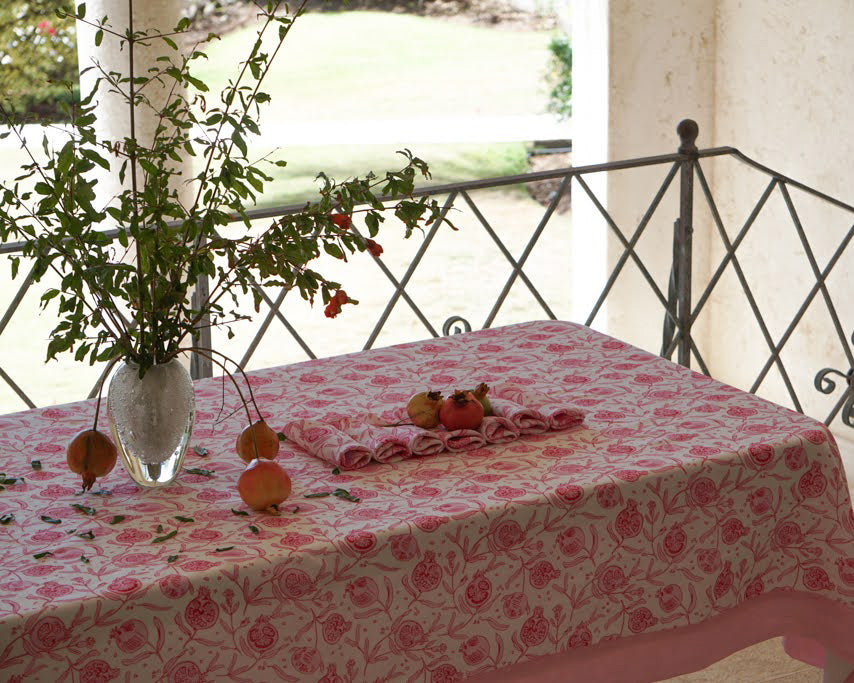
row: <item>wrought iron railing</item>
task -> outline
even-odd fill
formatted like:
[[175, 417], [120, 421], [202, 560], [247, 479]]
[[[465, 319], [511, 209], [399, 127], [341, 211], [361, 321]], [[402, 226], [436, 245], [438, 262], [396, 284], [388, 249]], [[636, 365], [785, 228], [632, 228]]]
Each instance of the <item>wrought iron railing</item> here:
[[[454, 315], [436, 325], [407, 291], [433, 241], [451, 211], [463, 209], [480, 225], [509, 267], [509, 273], [480, 327], [492, 326], [513, 287], [524, 287], [548, 319], [558, 317], [534, 281], [544, 275], [525, 272], [526, 263], [574, 181], [576, 201], [583, 197], [601, 218], [616, 247], [613, 266], [587, 317], [579, 321], [591, 326], [614, 296], [615, 286], [632, 263], [664, 314], [661, 355], [690, 367], [694, 362], [703, 373], [710, 373], [694, 332], [700, 316], [728, 273], [736, 278], [767, 352], [758, 372], [746, 390], [757, 393], [775, 367], [793, 408], [803, 413], [805, 405], [782, 355], [818, 296], [823, 303], [838, 346], [832, 354], [812, 354], [810, 378], [816, 390], [834, 398], [823, 422], [829, 424], [839, 417], [844, 424], [854, 428], [854, 321], [848, 289], [841, 300], [832, 298], [827, 280], [845, 256], [853, 256], [847, 249], [854, 235], [854, 206], [787, 177], [752, 160], [734, 147], [696, 148], [697, 124], [687, 119], [678, 125], [680, 144], [677, 153], [423, 188], [415, 194], [443, 198], [442, 220], [433, 224], [399, 278], [381, 257], [373, 259], [393, 290], [361, 348], [373, 348], [395, 308], [406, 305], [432, 337], [473, 329], [462, 315]], [[809, 289], [779, 335], [774, 333], [752, 285], [739, 251], [773, 196], [781, 200], [811, 274]], [[518, 256], [514, 254], [485, 215], [474, 196], [478, 192], [550, 180], [560, 183]], [[645, 168], [660, 168], [666, 173], [632, 233], [623, 232], [603, 199], [592, 188], [591, 176]], [[735, 236], [729, 235], [705, 170], [716, 159], [734, 159], [762, 178], [763, 189]], [[846, 229], [822, 267], [792, 197], [792, 189], [844, 216]], [[678, 206], [670, 244], [673, 256], [661, 285], [639, 252], [639, 244], [654, 218], [659, 221], [665, 196], [675, 199]], [[255, 288], [267, 307], [257, 330], [244, 349], [239, 363], [247, 364], [276, 320], [309, 358], [317, 357], [311, 346], [282, 309], [287, 291], [269, 292], [256, 284]], [[698, 218], [696, 204], [705, 206], [711, 234], [719, 237], [719, 246], [704, 245], [703, 259], [716, 247], [724, 252], [701, 282], [697, 276], [698, 249], [694, 247], [694, 225]], [[5, 331], [32, 285], [32, 273], [24, 278], [0, 321], [0, 336]], [[270, 219], [300, 210], [302, 204], [248, 212], [252, 220]], [[21, 386], [10, 376], [0, 360], [0, 377], [28, 407], [35, 405]], [[196, 378], [212, 375], [210, 362], [198, 356], [191, 365]], [[202, 346], [211, 345], [211, 329], [205, 325], [200, 331]], [[20, 244], [0, 245], [0, 255], [20, 252]], [[204, 296], [207, 282], [201, 281], [197, 295]], [[551, 273], [549, 277], [567, 278], [567, 273]], [[840, 300], [846, 308], [842, 316], [839, 311]], [[843, 363], [841, 368], [828, 367], [835, 362]]]

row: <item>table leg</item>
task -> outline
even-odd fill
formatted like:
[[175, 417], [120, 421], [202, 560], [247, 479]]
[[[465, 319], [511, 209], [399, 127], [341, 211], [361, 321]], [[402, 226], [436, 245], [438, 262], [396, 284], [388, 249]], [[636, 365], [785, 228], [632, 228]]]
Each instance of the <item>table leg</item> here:
[[822, 683], [854, 683], [854, 666], [850, 663], [826, 648], [825, 653]]

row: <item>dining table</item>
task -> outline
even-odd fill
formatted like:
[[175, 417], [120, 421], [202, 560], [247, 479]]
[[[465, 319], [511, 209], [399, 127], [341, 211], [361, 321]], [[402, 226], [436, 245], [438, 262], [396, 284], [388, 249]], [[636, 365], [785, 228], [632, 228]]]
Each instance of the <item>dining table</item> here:
[[139, 488], [119, 466], [86, 493], [66, 466], [66, 445], [77, 432], [91, 427], [96, 404], [91, 400], [0, 416], [0, 678], [4, 681], [343, 682], [568, 681], [656, 681], [703, 668], [730, 653], [769, 638], [786, 635], [789, 653], [820, 666], [825, 652], [854, 663], [854, 514], [836, 441], [823, 424], [579, 324], [552, 320], [521, 323], [254, 371], [246, 375], [264, 419], [277, 432], [298, 419], [331, 424], [400, 412], [414, 393], [510, 385], [583, 413], [582, 424], [499, 442], [342, 470], [284, 439], [276, 459], [292, 479], [292, 492], [276, 513], [252, 511], [240, 499], [236, 482], [245, 465], [235, 453], [235, 440], [247, 421], [236, 391], [219, 377], [196, 381], [196, 422], [184, 468], [172, 486]]

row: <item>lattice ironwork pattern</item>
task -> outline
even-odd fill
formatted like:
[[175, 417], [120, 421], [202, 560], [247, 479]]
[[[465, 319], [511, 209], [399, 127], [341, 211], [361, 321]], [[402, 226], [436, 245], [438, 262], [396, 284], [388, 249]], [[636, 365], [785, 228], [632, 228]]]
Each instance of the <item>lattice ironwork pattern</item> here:
[[[791, 194], [792, 188], [846, 216], [848, 221], [854, 220], [854, 207], [763, 166], [730, 146], [700, 150], [694, 145], [698, 132], [695, 122], [686, 119], [678, 125], [680, 144], [677, 153], [425, 188], [415, 194], [444, 198], [441, 220], [430, 227], [404, 272], [398, 277], [380, 256], [373, 259], [393, 291], [361, 348], [373, 348], [396, 307], [408, 307], [431, 337], [469, 331], [474, 326], [451, 309], [445, 322], [432, 321], [408, 290], [439, 230], [452, 212], [465, 208], [485, 232], [510, 269], [480, 327], [492, 327], [513, 287], [525, 288], [548, 319], [558, 316], [524, 267], [574, 180], [576, 191], [589, 201], [618, 245], [619, 254], [584, 322], [589, 326], [601, 314], [628, 264], [632, 264], [660, 305], [663, 317], [661, 355], [687, 366], [694, 364], [706, 375], [710, 371], [692, 330], [727, 272], [736, 278], [768, 352], [749, 390], [756, 393], [775, 367], [794, 408], [803, 413], [803, 402], [782, 353], [818, 296], [829, 317], [829, 333], [838, 340], [848, 367], [836, 369], [815, 358], [814, 390], [836, 397], [835, 404], [823, 420], [829, 424], [838, 416], [845, 425], [854, 426], [854, 359], [852, 330], [846, 329], [826, 281], [854, 239], [854, 221], [825, 263], [821, 264]], [[783, 332], [775, 336], [748, 277], [751, 265], [743, 261], [741, 247], [774, 196], [782, 201], [814, 282]], [[522, 249], [516, 255], [487, 217], [477, 199], [477, 192], [549, 180], [560, 182]], [[731, 158], [768, 180], [734, 238], [727, 230], [705, 170], [710, 159]], [[592, 190], [591, 175], [659, 166], [665, 175], [632, 231], [621, 228], [604, 198]], [[674, 222], [670, 276], [660, 285], [637, 248], [653, 218], [661, 215], [664, 196], [678, 194], [678, 211]], [[254, 283], [266, 308], [259, 317], [257, 330], [240, 355], [239, 363], [246, 366], [269, 331], [280, 325], [310, 359], [316, 357], [315, 351], [283, 311], [287, 290], [272, 294]], [[723, 254], [705, 282], [696, 281], [694, 264], [698, 256], [693, 247], [696, 189], [698, 204], [707, 211]], [[0, 358], [0, 377], [28, 407], [35, 407], [22, 382], [26, 369], [4, 367]], [[0, 336], [5, 332], [33, 284], [32, 271], [24, 277], [0, 321]], [[249, 212], [252, 219], [271, 219], [300, 210], [302, 204]], [[213, 367], [205, 358], [193, 358], [192, 372], [195, 377], [211, 376]], [[20, 244], [0, 245], [0, 255], [20, 252]], [[210, 344], [210, 327], [200, 329], [202, 346]], [[201, 282], [195, 296], [204, 296], [207, 282]], [[568, 277], [568, 273], [552, 273], [551, 277]], [[840, 377], [839, 387], [830, 376]], [[700, 295], [692, 302], [694, 290]]]

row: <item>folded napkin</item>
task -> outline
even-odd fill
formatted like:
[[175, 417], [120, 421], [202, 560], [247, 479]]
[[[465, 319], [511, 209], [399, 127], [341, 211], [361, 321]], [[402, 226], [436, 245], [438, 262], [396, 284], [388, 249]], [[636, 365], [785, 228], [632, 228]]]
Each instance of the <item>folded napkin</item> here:
[[343, 469], [357, 469], [368, 465], [374, 454], [370, 448], [358, 442], [342, 430], [320, 422], [306, 419], [289, 422], [283, 427], [283, 432], [287, 438], [314, 456], [331, 463]]
[[442, 438], [438, 432], [427, 430], [411, 425], [400, 425], [400, 426], [381, 428], [393, 431], [407, 440], [408, 446], [413, 456], [427, 456], [437, 454], [445, 450], [445, 445]]
[[[545, 420], [549, 430], [562, 430], [576, 426], [582, 422], [584, 417], [583, 411], [565, 404], [556, 402], [544, 395], [516, 385], [504, 384], [492, 389], [500, 404], [509, 401], [534, 411]], [[522, 429], [522, 433], [537, 433], [535, 432], [527, 432]], [[491, 400], [494, 409], [495, 399]], [[515, 419], [514, 423], [518, 424]]]
[[367, 423], [363, 420], [352, 419], [341, 429], [360, 443], [369, 447], [374, 453], [373, 457], [378, 462], [383, 463], [397, 461], [410, 457], [412, 453], [410, 446], [411, 437], [407, 439], [407, 435], [395, 431], [396, 428], [379, 426]]
[[484, 417], [478, 430], [488, 443], [492, 444], [505, 443], [518, 439], [520, 435], [520, 430], [509, 418], [493, 415]]
[[549, 428], [548, 422], [542, 414], [535, 409], [508, 399], [501, 398], [490, 394], [490, 401], [492, 409], [494, 415], [509, 420], [516, 428], [520, 435], [545, 433]]
[[360, 421], [370, 425], [375, 430], [404, 441], [413, 456], [425, 456], [437, 454], [446, 449], [444, 443], [438, 432], [428, 430], [409, 424], [394, 424], [400, 422], [405, 422], [409, 420], [405, 409], [388, 411], [380, 415], [371, 412]]
[[486, 439], [479, 431], [471, 429], [459, 429], [450, 431], [439, 431], [434, 433], [440, 436], [444, 445], [445, 449], [451, 452], [459, 452], [482, 447], [486, 443]]

